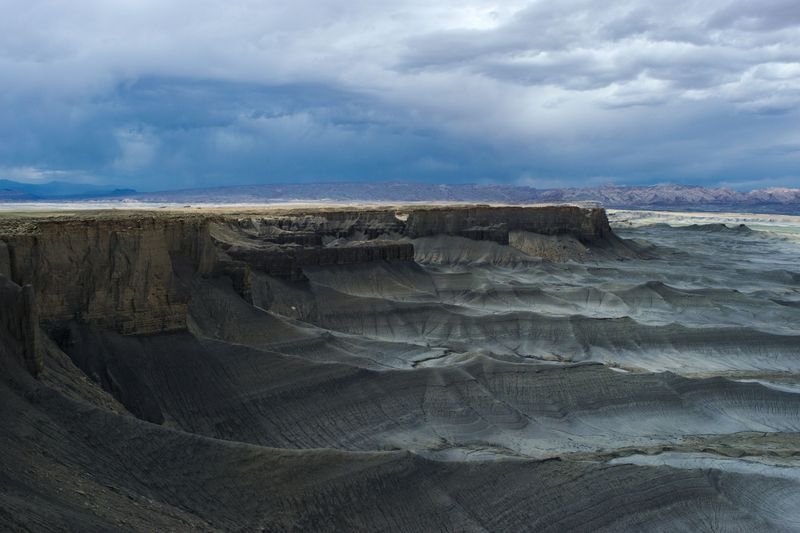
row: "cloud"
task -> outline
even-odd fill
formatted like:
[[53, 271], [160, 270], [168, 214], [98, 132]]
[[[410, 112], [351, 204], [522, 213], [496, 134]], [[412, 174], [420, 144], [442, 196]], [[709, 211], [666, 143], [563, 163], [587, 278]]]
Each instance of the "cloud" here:
[[[767, 22], [782, 19], [789, 6], [786, 2], [759, 4], [757, 9], [731, 3], [716, 11], [712, 2], [699, 7], [695, 2], [620, 2], [611, 6], [583, 0], [571, 0], [553, 5], [540, 1], [519, 12], [506, 25], [486, 30], [435, 32], [410, 40], [408, 50], [398, 65], [399, 69], [412, 72], [426, 70], [465, 70], [506, 82], [538, 86], [550, 86], [567, 91], [590, 91], [613, 86], [627, 88], [630, 93], [638, 86], [646, 93], [656, 92], [659, 96], [643, 98], [655, 101], [697, 99], [701, 90], [704, 98], [727, 97], [728, 101], [737, 102], [738, 93], [731, 94], [730, 87], [747, 75], [762, 84], [762, 92], [789, 95], [797, 104], [797, 74], [779, 81], [758, 75], [766, 65], [783, 65], [791, 70], [800, 62], [800, 21], [791, 22], [797, 15], [789, 15], [780, 26]], [[657, 86], [642, 84], [643, 80], [662, 82]], [[788, 31], [774, 32], [775, 27]], [[751, 21], [742, 27], [740, 21]]]
[[129, 173], [148, 166], [154, 161], [158, 148], [159, 140], [157, 136], [151, 132], [133, 127], [135, 128], [122, 128], [115, 131], [114, 135], [120, 151], [119, 156], [112, 162], [112, 168], [123, 173]]
[[587, 0], [430, 3], [404, 0], [389, 5], [361, 0], [299, 1], [288, 3], [128, 0], [113, 3], [91, 0], [66, 5], [54, 0], [8, 0], [0, 12], [0, 166], [68, 176], [87, 176], [140, 189], [268, 181], [347, 179], [514, 182], [522, 177], [576, 185], [598, 177], [617, 182], [749, 183], [797, 177], [796, 155], [767, 147], [797, 146], [796, 122], [800, 103], [800, 21], [793, 1], [621, 1], [609, 5]]
[[796, 3], [792, 0], [768, 0], [764, 2], [756, 3], [743, 0], [736, 0], [725, 5], [711, 16], [709, 20], [709, 26], [713, 28], [728, 29], [735, 29], [752, 32], [766, 32], [787, 29], [795, 29], [800, 22], [800, 12]]

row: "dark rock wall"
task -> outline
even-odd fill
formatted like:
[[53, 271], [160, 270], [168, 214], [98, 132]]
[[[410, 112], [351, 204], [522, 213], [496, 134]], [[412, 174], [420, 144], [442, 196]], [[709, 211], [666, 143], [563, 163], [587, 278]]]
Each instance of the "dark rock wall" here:
[[385, 241], [368, 241], [357, 245], [333, 247], [276, 246], [267, 249], [257, 248], [232, 247], [226, 250], [229, 256], [245, 263], [251, 267], [276, 277], [298, 281], [307, 279], [303, 273], [303, 267], [350, 264], [377, 261], [414, 261], [414, 245], [409, 242]]
[[0, 274], [0, 350], [4, 350], [33, 375], [36, 376], [42, 369], [41, 343], [39, 333], [39, 321], [33, 287], [29, 285], [19, 286]]
[[18, 285], [31, 285], [36, 288], [35, 306], [44, 325], [77, 321], [109, 328], [126, 335], [185, 330], [189, 293], [179, 279], [183, 271], [205, 275], [228, 275], [243, 298], [249, 298], [251, 269], [292, 281], [306, 280], [302, 268], [381, 261], [414, 261], [414, 248], [408, 238], [445, 234], [509, 244], [509, 232], [521, 230], [547, 235], [570, 235], [588, 244], [613, 237], [603, 210], [565, 206], [526, 208], [517, 207], [457, 207], [409, 208], [403, 213], [390, 209], [316, 211], [263, 216], [140, 214], [30, 219], [0, 223], [0, 274], [5, 274]]
[[545, 207], [479, 207], [418, 209], [410, 211], [406, 224], [405, 234], [412, 238], [443, 234], [460, 236], [482, 240], [493, 240], [507, 245], [509, 231], [525, 231], [547, 235], [571, 235], [584, 242], [592, 242], [612, 235], [611, 230], [604, 210], [599, 208], [588, 209], [572, 206], [547, 206]]
[[181, 255], [199, 271], [210, 271], [213, 264], [213, 251], [202, 221], [169, 221], [148, 217], [120, 220], [82, 220], [36, 223], [10, 235], [1, 236], [8, 250], [10, 276], [18, 285], [32, 284], [37, 290], [37, 303], [41, 320], [46, 323], [57, 323], [75, 319], [100, 325], [125, 333], [148, 333], [185, 329], [188, 293], [182, 290], [174, 274], [172, 255]]

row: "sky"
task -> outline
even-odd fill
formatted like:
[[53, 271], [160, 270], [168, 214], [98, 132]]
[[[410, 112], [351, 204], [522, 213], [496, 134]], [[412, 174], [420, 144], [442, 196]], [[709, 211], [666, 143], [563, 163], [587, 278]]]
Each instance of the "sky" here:
[[59, 180], [152, 190], [223, 185], [333, 181], [416, 181], [432, 183], [499, 183], [547, 187], [673, 183], [752, 189], [777, 186], [800, 187], [800, 7], [796, 0], [491, 1], [253, 0], [86, 0], [64, 1], [0, 0], [0, 178], [37, 183]]

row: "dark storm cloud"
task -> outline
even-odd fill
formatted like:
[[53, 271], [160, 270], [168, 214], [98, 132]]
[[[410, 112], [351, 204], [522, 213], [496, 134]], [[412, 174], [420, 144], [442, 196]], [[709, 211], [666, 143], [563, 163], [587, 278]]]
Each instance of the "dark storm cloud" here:
[[746, 0], [738, 0], [727, 4], [713, 15], [709, 21], [709, 27], [722, 29], [735, 28], [739, 30], [761, 32], [795, 28], [800, 23], [800, 10], [796, 1], [792, 0], [769, 0], [761, 2], [754, 2]]
[[580, 184], [584, 182], [787, 183], [797, 178], [797, 152], [780, 148], [800, 144], [796, 126], [800, 96], [800, 20], [792, 2], [592, 2], [585, 0], [521, 2], [395, 3], [390, 7], [366, 1], [269, 3], [231, 2], [106, 2], [89, 0], [67, 6], [59, 2], [11, 0], [0, 11], [0, 174], [26, 180], [67, 179], [103, 181], [149, 189], [209, 184], [328, 179], [372, 179]]
[[[374, 97], [313, 85], [292, 85], [274, 86], [167, 78], [150, 78], [116, 88], [103, 97], [85, 104], [78, 112], [70, 107], [47, 115], [52, 123], [70, 122], [69, 128], [52, 130], [39, 129], [38, 143], [23, 154], [10, 142], [0, 153], [7, 160], [22, 166], [28, 157], [38, 157], [44, 168], [80, 169], [80, 176], [114, 173], [124, 182], [146, 174], [145, 187], [168, 187], [203, 185], [236, 181], [241, 182], [340, 179], [367, 179], [379, 174], [389, 179], [484, 179], [487, 173], [503, 166], [482, 164], [498, 158], [487, 148], [466, 139], [464, 146], [448, 146], [434, 130], [410, 128], [398, 111], [377, 101]], [[30, 113], [15, 125], [5, 124], [10, 135], [32, 119]], [[81, 120], [70, 120], [69, 114], [80, 114]]]
[[[731, 4], [717, 10], [707, 8], [699, 12], [688, 2], [651, 3], [641, 6], [633, 2], [621, 2], [611, 5], [573, 0], [552, 5], [542, 1], [518, 12], [506, 24], [485, 30], [435, 32], [409, 41], [408, 50], [397, 66], [409, 70], [466, 68], [483, 75], [521, 84], [553, 85], [570, 90], [591, 90], [615, 84], [623, 84], [640, 77], [667, 81], [671, 88], [686, 89], [710, 88], [736, 81], [751, 69], [770, 62], [796, 64], [800, 57], [800, 38], [793, 20], [800, 18], [796, 3], [792, 14], [788, 2]], [[774, 26], [767, 21], [784, 19], [782, 28], [794, 28], [792, 35], [767, 35]], [[758, 39], [742, 37], [738, 22], [746, 21], [747, 33], [763, 29]]]

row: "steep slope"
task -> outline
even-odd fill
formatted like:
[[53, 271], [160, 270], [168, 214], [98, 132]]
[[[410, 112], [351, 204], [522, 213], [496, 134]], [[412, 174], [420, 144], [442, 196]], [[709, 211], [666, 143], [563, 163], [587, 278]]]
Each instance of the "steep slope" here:
[[[64, 530], [124, 530], [167, 529], [242, 530], [246, 529], [335, 531], [345, 529], [417, 530], [452, 529], [471, 531], [514, 529], [537, 531], [586, 530], [616, 531], [637, 528], [711, 529], [735, 525], [739, 530], [792, 529], [800, 522], [791, 498], [798, 490], [798, 479], [781, 474], [785, 468], [761, 466], [756, 476], [740, 473], [741, 468], [692, 469], [687, 467], [611, 465], [586, 460], [586, 455], [563, 461], [499, 460], [488, 454], [474, 462], [453, 461], [452, 453], [435, 460], [401, 451], [359, 453], [324, 450], [283, 450], [208, 438], [155, 425], [69, 398], [36, 380], [4, 351], [0, 356], [4, 379], [0, 383], [0, 442], [5, 453], [0, 455], [1, 525], [8, 529]], [[213, 392], [208, 381], [182, 372], [197, 365], [195, 360], [174, 376], [182, 388]], [[331, 432], [295, 416], [282, 427], [288, 429], [300, 422], [293, 435], [322, 436]], [[246, 373], [252, 383], [287, 383], [294, 381], [251, 369]], [[472, 395], [457, 391], [459, 380], [441, 389], [453, 401]], [[328, 396], [315, 406], [330, 402], [330, 387], [305, 382], [308, 390]], [[162, 370], [174, 366], [163, 358], [171, 352], [144, 350], [157, 357]], [[693, 446], [728, 449], [728, 444], [704, 441]], [[432, 404], [440, 414], [456, 413], [435, 399]], [[114, 347], [115, 357], [128, 357], [131, 351]], [[116, 342], [161, 343], [160, 336], [149, 341], [140, 339]], [[323, 412], [329, 421], [352, 418]], [[573, 390], [585, 395], [589, 390], [575, 382]], [[185, 404], [191, 411], [200, 404], [190, 401]]]

